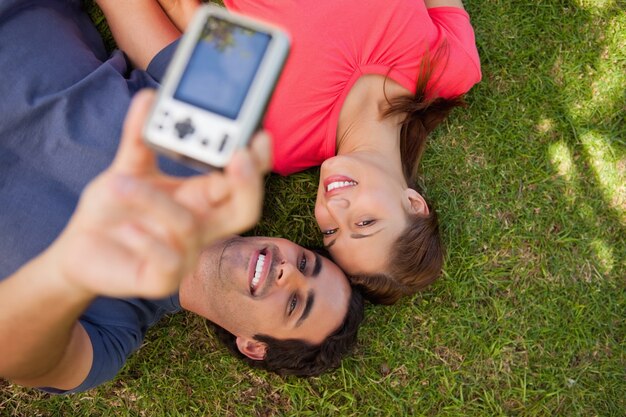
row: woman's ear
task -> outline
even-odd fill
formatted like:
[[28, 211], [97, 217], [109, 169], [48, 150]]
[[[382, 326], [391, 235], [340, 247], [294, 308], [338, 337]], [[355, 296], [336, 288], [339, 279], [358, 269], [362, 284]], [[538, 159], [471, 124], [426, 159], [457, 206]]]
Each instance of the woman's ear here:
[[251, 359], [256, 360], [261, 360], [265, 359], [267, 349], [267, 345], [263, 342], [243, 337], [236, 337], [236, 343], [239, 351], [246, 356]]
[[405, 196], [405, 203], [407, 211], [411, 214], [416, 215], [427, 216], [429, 213], [429, 209], [427, 204], [425, 200], [416, 190], [410, 188], [406, 188], [404, 192]]

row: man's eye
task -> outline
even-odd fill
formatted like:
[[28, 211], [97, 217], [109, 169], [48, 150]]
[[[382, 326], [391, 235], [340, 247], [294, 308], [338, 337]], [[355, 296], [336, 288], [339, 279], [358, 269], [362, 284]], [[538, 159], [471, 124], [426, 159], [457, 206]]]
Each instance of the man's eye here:
[[365, 227], [371, 225], [375, 223], [375, 220], [364, 220], [355, 224], [359, 227]]
[[299, 262], [298, 267], [298, 268], [300, 272], [304, 272], [306, 268], [307, 264], [307, 260], [305, 255], [303, 255], [303, 256]]
[[288, 311], [288, 315], [291, 315], [295, 309], [297, 305], [297, 296], [294, 294], [291, 299], [289, 304]]
[[324, 230], [322, 232], [323, 235], [328, 236], [335, 234], [338, 229], [336, 228], [332, 229]]

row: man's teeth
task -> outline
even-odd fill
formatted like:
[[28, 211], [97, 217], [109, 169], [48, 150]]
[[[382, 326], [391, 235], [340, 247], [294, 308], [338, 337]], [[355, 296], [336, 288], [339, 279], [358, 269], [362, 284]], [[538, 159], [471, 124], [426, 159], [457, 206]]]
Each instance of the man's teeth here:
[[327, 187], [327, 192], [331, 191], [334, 189], [357, 185], [358, 184], [354, 181], [338, 181], [330, 183]]
[[255, 269], [255, 273], [253, 278], [251, 282], [251, 285], [253, 289], [258, 285], [263, 268], [265, 257], [265, 255], [261, 254], [260, 254], [257, 261]]

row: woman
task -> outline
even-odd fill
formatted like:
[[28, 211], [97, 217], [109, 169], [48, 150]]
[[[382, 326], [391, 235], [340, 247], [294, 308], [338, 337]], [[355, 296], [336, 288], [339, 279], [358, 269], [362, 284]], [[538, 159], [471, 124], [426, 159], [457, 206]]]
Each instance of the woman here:
[[[321, 164], [315, 215], [324, 237], [324, 243], [337, 263], [352, 277], [353, 283], [363, 286], [372, 301], [389, 304], [433, 282], [441, 271], [443, 259], [436, 214], [416, 189], [414, 183], [417, 167], [427, 136], [455, 107], [464, 104], [461, 98], [481, 77], [479, 60], [469, 19], [460, 0], [402, 0], [298, 1], [224, 0], [230, 10], [273, 22], [285, 28], [292, 35], [292, 51], [269, 107], [264, 126], [274, 137], [274, 171], [285, 175]], [[159, 0], [163, 8], [180, 28], [184, 27], [198, 0]]]

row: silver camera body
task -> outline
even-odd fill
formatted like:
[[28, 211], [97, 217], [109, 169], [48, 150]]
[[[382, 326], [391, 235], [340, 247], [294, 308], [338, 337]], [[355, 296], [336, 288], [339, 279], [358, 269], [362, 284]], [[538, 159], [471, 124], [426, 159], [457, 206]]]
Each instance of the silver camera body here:
[[200, 7], [182, 38], [168, 67], [154, 106], [144, 127], [144, 138], [151, 147], [164, 154], [200, 169], [221, 168], [227, 165], [236, 149], [245, 146], [260, 125], [270, 98], [288, 55], [290, 44], [288, 35], [282, 30], [272, 25], [249, 18], [231, 13], [221, 7], [205, 5]]

